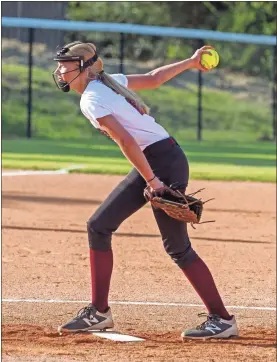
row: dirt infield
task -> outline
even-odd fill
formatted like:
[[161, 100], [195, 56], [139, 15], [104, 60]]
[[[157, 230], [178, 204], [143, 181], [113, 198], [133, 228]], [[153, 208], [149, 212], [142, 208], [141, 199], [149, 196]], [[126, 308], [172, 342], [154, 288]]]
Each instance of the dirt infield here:
[[[275, 184], [254, 183], [191, 181], [188, 192], [204, 187], [203, 198], [217, 197], [215, 201], [207, 204], [203, 220], [216, 219], [216, 223], [199, 225], [196, 230], [190, 229], [191, 240], [195, 249], [208, 265], [213, 274], [223, 298], [231, 313], [236, 314], [240, 330], [240, 338], [227, 340], [181, 342], [180, 335], [183, 330], [203, 321], [196, 314], [205, 311], [204, 307], [191, 305], [201, 305], [201, 301], [188, 282], [164, 251], [151, 209], [147, 206], [135, 214], [121, 226], [114, 236], [113, 245], [115, 263], [110, 296], [116, 330], [146, 339], [145, 342], [122, 343], [114, 342], [83, 334], [58, 336], [56, 329], [58, 325], [69, 319], [87, 303], [77, 301], [90, 301], [89, 257], [86, 230], [86, 221], [122, 177], [121, 176], [73, 175], [2, 177], [2, 288], [2, 335], [3, 361], [9, 362], [106, 361], [120, 362], [163, 361], [275, 361], [276, 334], [275, 329], [275, 311], [268, 308], [276, 308], [276, 204]], [[27, 299], [41, 299], [40, 303], [33, 303]], [[144, 302], [141, 306], [130, 302]], [[25, 299], [21, 303], [15, 299]], [[257, 197], [263, 194], [263, 200]], [[148, 305], [153, 301], [157, 305]]]

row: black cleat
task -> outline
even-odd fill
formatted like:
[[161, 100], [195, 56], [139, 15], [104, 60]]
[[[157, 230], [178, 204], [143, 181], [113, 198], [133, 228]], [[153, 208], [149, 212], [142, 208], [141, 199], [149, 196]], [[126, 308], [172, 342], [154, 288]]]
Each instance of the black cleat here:
[[180, 336], [184, 339], [200, 339], [221, 338], [228, 338], [238, 336], [238, 331], [235, 316], [232, 316], [232, 320], [225, 320], [214, 314], [207, 315], [206, 313], [202, 313], [198, 315], [200, 316], [204, 315], [207, 316], [207, 320], [203, 323], [195, 328], [184, 331]]
[[78, 312], [77, 316], [70, 321], [65, 324], [58, 327], [58, 331], [60, 334], [64, 331], [65, 332], [73, 332], [92, 331], [96, 331], [108, 329], [115, 327], [114, 326], [110, 307], [105, 313], [101, 313], [91, 304], [87, 305], [89, 306], [83, 308]]

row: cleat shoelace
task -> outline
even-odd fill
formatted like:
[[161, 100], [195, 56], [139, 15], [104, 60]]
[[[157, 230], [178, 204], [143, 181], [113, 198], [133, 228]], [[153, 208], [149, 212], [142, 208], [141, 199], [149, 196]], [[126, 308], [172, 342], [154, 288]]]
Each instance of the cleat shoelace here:
[[204, 313], [199, 313], [198, 315], [199, 317], [206, 316], [207, 318], [207, 320], [201, 324], [196, 327], [197, 330], [205, 330], [207, 326], [211, 325], [215, 325], [212, 323], [220, 320], [220, 319], [217, 315]]
[[77, 319], [85, 317], [89, 318], [91, 315], [95, 316], [96, 312], [96, 310], [94, 306], [90, 304], [90, 305], [79, 310], [75, 319]]

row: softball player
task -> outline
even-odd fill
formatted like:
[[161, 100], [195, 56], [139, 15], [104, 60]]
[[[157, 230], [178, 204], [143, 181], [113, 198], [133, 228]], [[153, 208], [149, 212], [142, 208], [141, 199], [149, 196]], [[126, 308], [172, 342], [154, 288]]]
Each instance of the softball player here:
[[[59, 64], [53, 75], [57, 87], [65, 92], [73, 90], [81, 95], [80, 107], [83, 114], [87, 117], [94, 127], [114, 140], [118, 145], [122, 152], [134, 167], [125, 178], [111, 193], [87, 222], [87, 227], [90, 251], [92, 303], [80, 310], [75, 318], [59, 327], [59, 331], [66, 331], [70, 332], [108, 329], [114, 326], [111, 310], [108, 304], [108, 297], [113, 265], [113, 254], [111, 246], [112, 233], [116, 231], [122, 222], [146, 204], [143, 192], [148, 184], [153, 192], [160, 193], [166, 185], [177, 183], [180, 190], [185, 191], [189, 177], [189, 168], [187, 158], [175, 139], [149, 115], [149, 109], [134, 91], [142, 89], [154, 89], [186, 70], [193, 68], [206, 71], [200, 64], [201, 55], [209, 53], [210, 46], [205, 46], [195, 52], [191, 58], [158, 68], [146, 74], [138, 75], [108, 74], [104, 71], [102, 59], [97, 55], [95, 45], [91, 43], [74, 42], [65, 46], [59, 51], [54, 59]], [[160, 231], [165, 250], [186, 276], [204, 303], [208, 311], [206, 322], [181, 334], [185, 338], [225, 338], [238, 335], [235, 317], [229, 315], [222, 301], [208, 267], [192, 248], [187, 231], [187, 225], [170, 217], [162, 209], [153, 209], [153, 213]]]

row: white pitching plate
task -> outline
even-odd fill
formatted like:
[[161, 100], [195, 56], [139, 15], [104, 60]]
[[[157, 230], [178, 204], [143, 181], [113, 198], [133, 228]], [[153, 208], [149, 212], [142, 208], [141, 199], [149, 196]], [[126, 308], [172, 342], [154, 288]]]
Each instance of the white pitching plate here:
[[140, 338], [128, 335], [123, 334], [116, 332], [91, 332], [93, 335], [99, 337], [104, 338], [115, 341], [124, 342], [138, 342], [145, 341], [145, 339]]

